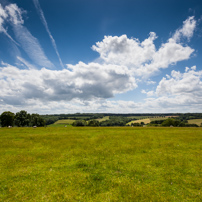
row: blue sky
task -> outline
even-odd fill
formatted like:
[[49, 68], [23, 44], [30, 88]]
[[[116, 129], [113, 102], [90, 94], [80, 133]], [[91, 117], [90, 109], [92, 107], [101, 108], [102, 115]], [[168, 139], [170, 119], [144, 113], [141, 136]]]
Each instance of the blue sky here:
[[202, 4], [200, 0], [169, 1], [155, 0], [85, 0], [60, 0], [56, 1], [34, 0], [13, 1], [1, 0], [0, 7], [0, 113], [7, 110], [14, 112], [24, 109], [31, 113], [50, 114], [59, 113], [92, 112], [131, 113], [143, 113], [202, 112], [202, 24]]

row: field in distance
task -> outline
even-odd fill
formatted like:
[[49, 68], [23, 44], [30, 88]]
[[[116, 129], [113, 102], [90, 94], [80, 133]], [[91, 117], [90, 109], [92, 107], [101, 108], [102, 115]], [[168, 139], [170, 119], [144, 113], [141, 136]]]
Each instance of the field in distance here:
[[202, 119], [191, 119], [193, 120], [188, 120], [188, 123], [191, 124], [198, 124], [196, 125], [201, 126], [202, 120]]
[[159, 120], [165, 120], [169, 117], [153, 117], [149, 118], [151, 117], [147, 117], [145, 118], [140, 118], [137, 120], [132, 121], [127, 124], [127, 125], [131, 125], [133, 123], [139, 123], [144, 122], [144, 124], [148, 124], [152, 121]]
[[103, 118], [97, 119], [95, 120], [98, 120], [100, 122], [104, 121], [109, 120], [109, 116], [104, 116]]
[[61, 119], [63, 120], [59, 120], [54, 123], [54, 124], [58, 125], [56, 124], [61, 124], [66, 125], [64, 124], [70, 125], [76, 120], [68, 119]]
[[[55, 127], [59, 126], [63, 127], [67, 125], [72, 125], [72, 123], [76, 120], [70, 119], [64, 119], [56, 121], [54, 124], [48, 125], [51, 127]], [[99, 119], [95, 119], [98, 120], [100, 122], [104, 121], [109, 120], [109, 116], [105, 116], [105, 117]], [[80, 119], [82, 119], [81, 116]], [[86, 118], [85, 116], [84, 118]], [[87, 118], [89, 118], [88, 116]]]
[[158, 127], [154, 128], [110, 127], [57, 127], [53, 128], [49, 127], [43, 128], [17, 128], [0, 128], [0, 199], [5, 202], [12, 201], [104, 201], [181, 201], [202, 201], [202, 195], [201, 191], [202, 183], [202, 174], [201, 167], [202, 157], [201, 153], [202, 147], [202, 128], [165, 128]]

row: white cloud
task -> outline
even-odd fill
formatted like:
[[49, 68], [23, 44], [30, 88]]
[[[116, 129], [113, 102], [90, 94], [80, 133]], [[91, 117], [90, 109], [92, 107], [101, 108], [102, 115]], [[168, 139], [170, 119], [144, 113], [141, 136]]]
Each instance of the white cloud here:
[[1, 67], [0, 72], [0, 85], [2, 89], [1, 92], [0, 99], [4, 100], [5, 104], [9, 103], [13, 105], [22, 105], [26, 104], [29, 100], [33, 100], [38, 99], [44, 102], [53, 101], [58, 101], [62, 100], [69, 101], [74, 99], [87, 100], [100, 99], [104, 99], [113, 97], [116, 93], [122, 93], [135, 88], [136, 86], [135, 80], [128, 72], [127, 68], [123, 67], [118, 68], [114, 65], [105, 65], [105, 66], [95, 63], [86, 64], [80, 63], [75, 66], [69, 66], [73, 70], [71, 71], [65, 69], [58, 71], [54, 71], [43, 68], [41, 70], [31, 69], [25, 69], [21, 70], [15, 67], [10, 65], [6, 65], [5, 67]]
[[23, 58], [19, 56], [17, 56], [17, 59], [24, 65], [30, 69], [38, 69], [33, 65], [31, 64]]
[[9, 4], [9, 5], [5, 7], [5, 11], [9, 14], [9, 18], [11, 22], [15, 25], [22, 24], [24, 24], [24, 21], [22, 17], [23, 12], [26, 12], [21, 9], [15, 4]]
[[184, 96], [182, 95], [190, 96], [190, 98], [193, 98], [197, 100], [196, 98], [198, 98], [202, 99], [202, 80], [201, 82], [202, 75], [202, 71], [196, 71], [196, 67], [195, 66], [190, 69], [185, 68], [185, 73], [181, 73], [178, 71], [173, 70], [171, 73], [171, 74], [170, 78], [163, 78], [159, 83], [156, 90], [157, 95], [169, 95], [174, 96], [179, 95]]
[[149, 97], [154, 96], [154, 91], [147, 91], [143, 89], [142, 91], [141, 89], [141, 93], [145, 94]]
[[10, 4], [3, 8], [0, 3], [0, 32], [2, 32], [9, 38], [17, 45], [19, 46], [19, 44], [9, 35], [7, 31], [3, 26], [4, 22], [8, 22], [12, 25], [16, 39], [27, 54], [34, 63], [40, 66], [48, 67], [50, 68], [54, 66], [48, 59], [45, 54], [39, 42], [29, 31], [24, 25], [24, 21], [22, 16], [25, 11], [21, 9], [15, 4]]
[[182, 28], [176, 31], [176, 33], [180, 33], [177, 38], [176, 36], [169, 38], [167, 42], [162, 44], [157, 51], [153, 41], [157, 38], [156, 33], [151, 32], [148, 38], [141, 42], [137, 39], [129, 38], [125, 35], [119, 36], [105, 36], [103, 41], [95, 43], [97, 44], [93, 46], [92, 45], [92, 49], [100, 54], [100, 59], [106, 64], [112, 64], [128, 66], [127, 67], [135, 77], [147, 78], [151, 76], [160, 70], [160, 69], [167, 68], [171, 65], [176, 64], [177, 62], [189, 59], [194, 50], [187, 45], [184, 45], [178, 42], [175, 38], [181, 39], [182, 37], [186, 37], [189, 39], [192, 37], [196, 24], [194, 17], [191, 17], [185, 20]]
[[1, 5], [0, 3], [0, 34], [2, 32], [12, 41], [17, 45], [19, 44], [9, 35], [7, 31], [4, 27], [3, 25], [7, 19], [8, 17], [8, 13], [7, 15], [6, 9], [5, 11]]
[[46, 20], [43, 12], [40, 5], [38, 0], [33, 0], [35, 6], [37, 10], [37, 12], [38, 12], [43, 24], [44, 25], [47, 32], [51, 40], [51, 42], [54, 48], [59, 60], [61, 66], [64, 67], [64, 66], [61, 59], [60, 55], [58, 51], [56, 43], [50, 31]]
[[183, 22], [183, 27], [177, 30], [173, 36], [173, 39], [176, 41], [180, 41], [182, 37], [186, 37], [189, 41], [190, 39], [193, 35], [194, 31], [196, 27], [196, 19], [195, 21], [194, 16], [192, 16], [190, 17]]
[[[137, 39], [129, 38], [125, 35], [119, 36], [105, 36], [102, 42], [98, 42], [91, 48], [100, 54], [99, 62], [92, 62], [87, 64], [80, 62], [75, 65], [67, 64], [67, 69], [59, 70], [49, 70], [45, 68], [39, 69], [35, 69], [25, 60], [21, 56], [17, 59], [30, 69], [18, 69], [17, 67], [2, 63], [3, 67], [0, 68], [0, 84], [1, 88], [0, 101], [0, 108], [4, 106], [3, 110], [12, 108], [17, 110], [22, 107], [30, 111], [48, 113], [52, 110], [56, 113], [73, 112], [83, 111], [88, 112], [108, 112], [133, 113], [145, 111], [150, 112], [166, 112], [163, 110], [169, 110], [184, 109], [189, 103], [193, 109], [202, 102], [201, 77], [202, 73], [196, 71], [195, 67], [187, 68], [185, 73], [181, 73], [177, 71], [172, 71], [171, 75], [167, 75], [167, 78], [163, 78], [158, 85], [156, 91], [148, 91], [142, 90], [142, 92], [153, 98], [146, 98], [144, 102], [138, 103], [134, 101], [111, 101], [107, 100], [119, 93], [123, 93], [137, 88], [138, 81], [144, 81], [148, 84], [155, 84], [149, 78], [153, 74], [164, 68], [183, 60], [189, 59], [195, 50], [178, 42], [172, 37], [157, 50], [153, 42], [157, 38], [155, 33], [151, 32], [148, 38], [141, 42]], [[39, 43], [23, 25], [18, 13], [12, 12], [13, 27], [18, 40], [31, 59], [37, 64], [46, 67], [51, 66], [50, 62], [46, 57]], [[184, 34], [180, 36], [189, 36]]]
[[[140, 109], [146, 109], [143, 111], [152, 112], [184, 112], [182, 113], [189, 112], [201, 112], [200, 110], [202, 106], [202, 71], [196, 71], [196, 67], [194, 66], [190, 68], [186, 68], [184, 73], [177, 71], [172, 71], [170, 77], [168, 74], [167, 78], [164, 77], [159, 83], [156, 89], [156, 92], [151, 93], [154, 95], [157, 95], [157, 97], [150, 98], [146, 98], [143, 103], [139, 103]], [[151, 92], [149, 91], [142, 90], [142, 94], [143, 93], [147, 94]]]
[[116, 36], [112, 37], [113, 36], [105, 36], [103, 40], [103, 41], [95, 43], [97, 44], [93, 46], [92, 45], [92, 49], [96, 51], [100, 54], [100, 58], [106, 63], [109, 64], [124, 65], [132, 69], [132, 68], [136, 68], [140, 65], [146, 62], [151, 60], [153, 55], [155, 52], [155, 46], [153, 42], [156, 38], [156, 34], [152, 32], [151, 31], [149, 38], [145, 39], [142, 43], [137, 39], [132, 39], [134, 38], [129, 39], [126, 35], [119, 36], [121, 37]]
[[0, 5], [0, 17], [5, 18], [3, 19], [7, 18], [7, 14], [3, 8], [1, 4]]
[[147, 85], [152, 85], [156, 84], [156, 82], [149, 79], [146, 81]]
[[30, 33], [28, 29], [20, 24], [13, 26], [14, 32], [17, 39], [21, 45], [23, 49], [27, 54], [32, 61], [36, 64], [44, 67], [51, 68], [54, 66], [51, 62], [46, 56], [37, 38], [36, 38]]

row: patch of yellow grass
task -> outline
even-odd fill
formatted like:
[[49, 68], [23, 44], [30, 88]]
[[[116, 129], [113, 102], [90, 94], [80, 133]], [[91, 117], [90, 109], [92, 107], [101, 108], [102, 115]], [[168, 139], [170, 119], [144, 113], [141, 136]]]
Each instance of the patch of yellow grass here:
[[100, 122], [104, 121], [109, 120], [109, 116], [105, 116], [105, 117], [99, 119], [95, 119]]
[[135, 120], [128, 123], [127, 125], [131, 125], [133, 123], [139, 123], [144, 122], [144, 124], [147, 124], [151, 122], [151, 120], [149, 119], [142, 119], [140, 120]]
[[55, 124], [71, 124], [76, 120], [66, 119], [61, 119], [63, 120], [59, 120], [54, 123]]
[[188, 120], [188, 123], [191, 124], [198, 124], [196, 125], [200, 126], [202, 122], [202, 119], [191, 119], [193, 120]]

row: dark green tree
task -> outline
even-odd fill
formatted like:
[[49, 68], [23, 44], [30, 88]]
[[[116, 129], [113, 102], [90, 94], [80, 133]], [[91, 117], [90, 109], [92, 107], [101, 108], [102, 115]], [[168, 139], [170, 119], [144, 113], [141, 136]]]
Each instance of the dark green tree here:
[[16, 113], [15, 118], [15, 125], [19, 127], [29, 126], [30, 124], [30, 114], [26, 113], [28, 112], [24, 110], [20, 110], [22, 111]]
[[165, 120], [162, 124], [162, 126], [179, 126], [181, 122], [179, 120], [171, 119], [173, 118], [169, 118]]
[[75, 123], [74, 121], [72, 125], [75, 126], [86, 126], [87, 124], [85, 120], [76, 120]]
[[32, 114], [31, 117], [30, 125], [33, 126], [41, 127], [45, 126], [45, 120], [38, 114]]
[[4, 127], [13, 126], [14, 124], [14, 120], [15, 114], [9, 111], [6, 111], [2, 113], [0, 117], [1, 122], [1, 126]]
[[94, 127], [99, 126], [99, 121], [98, 121], [94, 119], [92, 121], [91, 119], [88, 123], [88, 126], [93, 126]]

